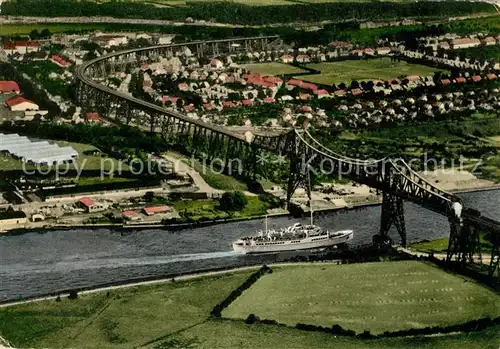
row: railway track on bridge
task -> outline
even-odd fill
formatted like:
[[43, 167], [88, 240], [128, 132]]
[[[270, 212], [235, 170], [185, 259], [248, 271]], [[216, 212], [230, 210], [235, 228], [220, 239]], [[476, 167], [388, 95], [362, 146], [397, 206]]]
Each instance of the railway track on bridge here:
[[[289, 180], [287, 193], [288, 201], [298, 186], [308, 187], [304, 180], [309, 167], [304, 165], [304, 159], [318, 167], [328, 161], [330, 170], [358, 182], [380, 190], [383, 194], [382, 214], [380, 232], [376, 236], [379, 242], [387, 241], [389, 229], [394, 225], [398, 229], [404, 245], [406, 241], [406, 229], [404, 219], [403, 201], [408, 200], [448, 217], [451, 229], [448, 256], [449, 261], [471, 262], [479, 246], [479, 231], [487, 231], [500, 237], [500, 222], [482, 216], [473, 210], [463, 209], [463, 203], [456, 195], [443, 191], [424, 179], [402, 160], [382, 159], [375, 161], [362, 160], [335, 153], [316, 140], [308, 131], [294, 130], [275, 136], [240, 134], [225, 128], [190, 118], [181, 113], [169, 110], [103, 85], [98, 81], [118, 65], [129, 62], [147, 61], [162, 56], [174, 56], [174, 49], [190, 48], [199, 57], [207, 54], [213, 56], [233, 51], [242, 46], [247, 50], [269, 48], [268, 44], [279, 45], [279, 36], [266, 36], [190, 42], [131, 49], [107, 54], [85, 63], [77, 68], [75, 76], [78, 82], [78, 100], [84, 112], [102, 108], [120, 123], [147, 125], [150, 132], [160, 132], [166, 140], [192, 154], [204, 157], [222, 159], [222, 167], [226, 170], [234, 159], [241, 159], [236, 169], [229, 167], [239, 175], [254, 177], [258, 169], [256, 164], [258, 152], [265, 151], [286, 155], [290, 160]], [[493, 272], [498, 269], [500, 258], [498, 238], [494, 238], [496, 246], [491, 259], [491, 268]], [[457, 212], [457, 204], [461, 212]]]

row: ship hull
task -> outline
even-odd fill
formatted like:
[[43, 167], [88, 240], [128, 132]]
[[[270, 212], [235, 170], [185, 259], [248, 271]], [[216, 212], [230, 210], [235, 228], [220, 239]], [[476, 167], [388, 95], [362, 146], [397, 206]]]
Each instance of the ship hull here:
[[353, 239], [353, 231], [346, 230], [342, 231], [336, 232], [334, 236], [324, 238], [316, 236], [300, 239], [302, 240], [293, 240], [269, 242], [249, 243], [242, 245], [237, 241], [233, 243], [233, 250], [238, 253], [247, 254], [267, 253], [288, 251], [303, 250], [322, 249], [320, 248], [330, 247], [349, 242]]

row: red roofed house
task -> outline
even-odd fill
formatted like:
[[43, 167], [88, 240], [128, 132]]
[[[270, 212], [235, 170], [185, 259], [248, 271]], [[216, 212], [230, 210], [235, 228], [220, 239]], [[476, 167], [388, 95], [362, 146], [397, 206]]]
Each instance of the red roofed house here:
[[300, 106], [299, 109], [302, 112], [311, 112], [312, 110], [313, 109], [309, 106], [303, 105], [304, 106]]
[[57, 65], [63, 68], [67, 67], [71, 65], [72, 64], [68, 62], [63, 58], [57, 55], [55, 55], [51, 57], [50, 60]]
[[141, 217], [138, 211], [126, 210], [128, 211], [122, 211], [122, 213], [121, 213], [124, 218], [128, 220], [139, 220]]
[[346, 95], [346, 94], [345, 90], [338, 90], [334, 92], [334, 95], [340, 97], [342, 97]]
[[311, 97], [311, 95], [306, 93], [299, 93], [299, 99], [302, 100], [309, 100]]
[[3, 44], [3, 48], [6, 54], [15, 54], [13, 53], [25, 54], [31, 52], [35, 52], [39, 51], [40, 47], [40, 43], [36, 41], [8, 41]]
[[33, 102], [20, 96], [16, 96], [6, 100], [5, 104], [12, 110], [10, 111], [20, 111], [35, 110], [39, 110], [39, 106]]
[[341, 41], [333, 41], [328, 44], [328, 45], [333, 48], [352, 48], [353, 45], [349, 42]]
[[298, 55], [296, 58], [296, 62], [302, 63], [309, 62], [310, 62], [310, 57], [307, 55]]
[[89, 213], [101, 211], [106, 209], [106, 206], [102, 204], [96, 202], [92, 199], [87, 197], [83, 197], [78, 201], [78, 205], [83, 208], [84, 208], [87, 213]]
[[0, 81], [0, 94], [9, 93], [14, 93], [18, 94], [20, 93], [20, 89], [18, 84], [14, 81]]
[[472, 77], [472, 81], [477, 82], [481, 81], [481, 77], [477, 75], [473, 76]]
[[356, 56], [363, 56], [363, 55], [365, 51], [362, 49], [355, 49], [357, 50], [352, 50], [351, 53], [351, 55]]
[[313, 93], [319, 98], [327, 97], [329, 95], [328, 91], [327, 91], [324, 89], [318, 89], [320, 90], [315, 90]]
[[190, 90], [189, 89], [189, 87], [187, 83], [180, 83], [178, 86], [179, 90], [184, 91]]
[[189, 112], [193, 111], [194, 109], [195, 111], [195, 107], [192, 105], [186, 105], [184, 106], [183, 107], [184, 111]]
[[355, 96], [361, 95], [364, 92], [361, 89], [357, 88], [356, 89], [352, 89], [351, 92], [352, 95]]
[[493, 80], [497, 79], [497, 75], [492, 73], [488, 74], [487, 73], [487, 77], [489, 80]]
[[160, 213], [166, 213], [171, 212], [171, 211], [170, 207], [166, 206], [154, 206], [152, 207], [145, 207], [143, 210], [146, 215], [151, 216]]
[[371, 48], [366, 48], [365, 50], [364, 48], [364, 53], [367, 55], [374, 55], [375, 53], [375, 51]]
[[455, 83], [465, 83], [466, 81], [467, 80], [463, 77], [457, 77], [455, 81], [457, 82]]
[[242, 100], [242, 105], [245, 106], [251, 106], [253, 105], [253, 101], [249, 99], [244, 99], [246, 100]]
[[295, 79], [291, 79], [287, 81], [287, 85], [294, 86], [301, 86], [303, 82], [301, 80]]
[[448, 85], [452, 82], [448, 79], [442, 79], [441, 82], [443, 85]]
[[282, 84], [283, 82], [283, 80], [278, 77], [274, 76], [265, 76], [263, 79], [265, 82], [275, 84]]
[[284, 55], [280, 57], [280, 60], [284, 63], [292, 63], [294, 59], [294, 57], [290, 55]]
[[225, 101], [222, 103], [224, 108], [231, 108], [236, 107], [236, 104], [231, 101]]
[[203, 105], [204, 109], [207, 110], [211, 110], [213, 108], [212, 104], [208, 103], [204, 104]]
[[100, 123], [102, 120], [98, 113], [94, 112], [95, 113], [87, 113], [87, 122], [90, 123]]
[[303, 82], [305, 83], [302, 83], [300, 87], [303, 89], [312, 90], [310, 91], [315, 91], [319, 88], [314, 84], [310, 83]]
[[274, 103], [275, 101], [275, 99], [270, 97], [265, 97], [267, 98], [264, 98], [263, 102], [266, 103]]

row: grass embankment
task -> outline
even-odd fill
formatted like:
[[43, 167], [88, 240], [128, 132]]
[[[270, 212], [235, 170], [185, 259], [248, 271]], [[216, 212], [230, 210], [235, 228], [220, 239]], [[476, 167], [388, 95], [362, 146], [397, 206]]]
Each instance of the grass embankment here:
[[[393, 338], [364, 341], [357, 338], [337, 337], [325, 333], [300, 331], [292, 328], [264, 325], [247, 325], [239, 321], [218, 321], [209, 319], [210, 310], [247, 278], [253, 271], [243, 271], [229, 274], [163, 284], [138, 286], [82, 295], [71, 301], [65, 298], [58, 302], [51, 300], [29, 303], [0, 309], [0, 334], [17, 347], [52, 348], [148, 348], [153, 349], [172, 348], [212, 349], [255, 348], [304, 349], [308, 348], [383, 349], [421, 348], [440, 349], [460, 348], [476, 349], [497, 349], [500, 338], [499, 326], [475, 333], [442, 335], [429, 337]], [[240, 297], [233, 305], [237, 306], [240, 299], [256, 307], [269, 306], [273, 308], [273, 317], [284, 316], [327, 320], [329, 325], [338, 322], [336, 318], [346, 309], [359, 328], [382, 327], [392, 330], [407, 324], [422, 326], [422, 321], [429, 321], [428, 311], [436, 311], [436, 320], [446, 323], [468, 315], [484, 316], [498, 312], [498, 296], [479, 286], [417, 262], [397, 262], [360, 265], [312, 265], [308, 267], [291, 267], [275, 268], [275, 273], [266, 275]], [[398, 319], [385, 317], [388, 309], [397, 307]], [[376, 303], [382, 298], [399, 303], [395, 305]], [[424, 298], [439, 300], [425, 305]], [[401, 302], [405, 299], [419, 299], [421, 302]], [[427, 273], [427, 275], [405, 275], [405, 273]], [[367, 301], [363, 306], [353, 303], [357, 301]], [[429, 292], [417, 292], [427, 288]], [[445, 312], [449, 319], [439, 313]], [[460, 297], [459, 302], [451, 297]], [[384, 295], [387, 291], [395, 294]], [[283, 306], [294, 303], [292, 307]]]
[[308, 266], [274, 268], [274, 273], [265, 275], [223, 312], [223, 317], [244, 318], [253, 313], [263, 319], [273, 319], [281, 323], [292, 325], [303, 323], [330, 327], [335, 324], [359, 332], [369, 330], [374, 333], [466, 322], [481, 317], [496, 317], [500, 315], [500, 299], [498, 295], [484, 288], [424, 263], [412, 261], [385, 263], [368, 263], [359, 265], [327, 266], [316, 265]]
[[[449, 240], [448, 238], [443, 238], [441, 239], [437, 239], [429, 241], [423, 241], [411, 244], [410, 243], [410, 248], [421, 252], [430, 253], [442, 253], [446, 254], [447, 252]], [[492, 244], [488, 241], [481, 235], [480, 240], [481, 252], [483, 253], [490, 254], [492, 249]]]
[[164, 284], [126, 288], [111, 291], [108, 298], [105, 292], [82, 295], [76, 300], [71, 301], [65, 298], [58, 302], [51, 300], [0, 309], [0, 333], [17, 347], [76, 348], [134, 348], [156, 339], [182, 330], [206, 321], [212, 307], [246, 279], [251, 272], [241, 272], [228, 275]]
[[189, 158], [183, 155], [169, 150], [168, 155], [182, 161], [184, 163], [199, 173], [202, 177], [211, 187], [215, 189], [232, 191], [233, 190], [243, 191], [247, 189], [247, 185], [243, 182], [231, 176], [226, 175], [218, 172], [211, 168], [209, 164], [205, 164], [198, 160], [193, 158]]
[[433, 75], [438, 69], [422, 65], [408, 63], [404, 61], [396, 62], [391, 62], [391, 58], [386, 57], [377, 59], [352, 60], [337, 62], [320, 63], [312, 64], [308, 64], [307, 67], [320, 71], [322, 74], [314, 75], [309, 75], [301, 77], [301, 79], [316, 83], [329, 85], [343, 83], [349, 83], [354, 80], [360, 81], [371, 80], [389, 80], [397, 78], [401, 76], [413, 76], [411, 75], [426, 76]]
[[246, 207], [242, 211], [230, 212], [219, 210], [219, 201], [210, 199], [204, 200], [182, 201], [178, 201], [171, 203], [179, 213], [180, 216], [184, 218], [189, 218], [194, 220], [198, 220], [202, 218], [207, 219], [243, 218], [248, 217], [252, 217], [265, 215], [269, 206], [268, 204], [262, 201], [257, 197], [247, 197], [248, 203]]

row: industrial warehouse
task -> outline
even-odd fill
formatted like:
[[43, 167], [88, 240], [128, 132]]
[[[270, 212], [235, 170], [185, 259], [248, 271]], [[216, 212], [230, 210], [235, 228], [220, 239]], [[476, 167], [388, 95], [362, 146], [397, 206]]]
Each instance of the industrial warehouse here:
[[16, 158], [20, 159], [24, 162], [39, 165], [56, 165], [71, 162], [78, 157], [78, 152], [71, 147], [61, 147], [56, 144], [52, 144], [47, 141], [32, 141], [24, 136], [20, 136], [17, 134], [0, 134], [0, 152], [5, 152]]

